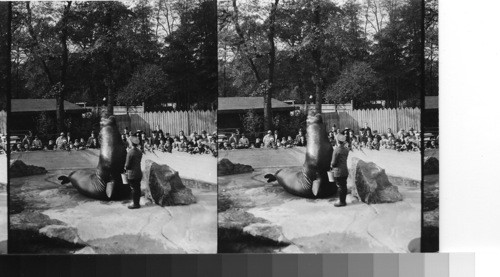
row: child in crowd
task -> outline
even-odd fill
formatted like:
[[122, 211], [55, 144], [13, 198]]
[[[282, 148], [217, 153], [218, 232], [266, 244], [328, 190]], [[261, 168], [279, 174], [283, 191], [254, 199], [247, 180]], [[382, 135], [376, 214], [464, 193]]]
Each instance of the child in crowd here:
[[380, 143], [377, 137], [376, 136], [373, 140], [372, 145], [372, 149], [376, 150], [380, 150]]
[[172, 153], [173, 148], [172, 146], [172, 142], [171, 144], [170, 140], [167, 140], [165, 144], [165, 152], [170, 153]]

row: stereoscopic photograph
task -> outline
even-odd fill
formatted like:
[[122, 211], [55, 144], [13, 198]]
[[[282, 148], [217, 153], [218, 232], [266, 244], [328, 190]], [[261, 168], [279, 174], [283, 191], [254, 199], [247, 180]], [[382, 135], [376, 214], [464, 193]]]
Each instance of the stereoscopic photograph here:
[[[12, 99], [9, 117], [10, 153], [9, 182], [10, 196], [10, 253], [134, 254], [141, 253], [216, 253], [217, 247], [216, 111], [217, 107], [217, 13], [215, 1], [139, 1], [93, 1], [11, 2], [11, 31], [12, 35], [11, 68]], [[0, 200], [2, 213], [4, 201]]]
[[218, 118], [219, 252], [257, 253], [420, 252], [422, 224], [421, 182], [422, 146], [421, 110], [423, 90], [422, 79], [422, 1], [412, 0], [283, 1], [275, 0], [248, 1], [246, 0], [218, 1], [218, 59], [219, 63]]

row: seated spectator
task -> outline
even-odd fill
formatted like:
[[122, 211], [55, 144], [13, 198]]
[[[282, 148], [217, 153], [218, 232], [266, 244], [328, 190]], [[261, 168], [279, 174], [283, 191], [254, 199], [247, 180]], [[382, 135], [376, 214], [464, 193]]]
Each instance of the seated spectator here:
[[180, 141], [179, 148], [178, 146], [178, 151], [183, 152], [187, 152], [188, 148], [188, 144], [187, 144], [188, 142], [186, 137], [184, 136]]
[[373, 138], [378, 138], [376, 139], [380, 142], [382, 138], [376, 129], [375, 131], [374, 129], [373, 134]]
[[30, 138], [28, 134], [26, 134], [23, 139], [21, 143], [22, 143], [23, 146], [28, 145], [28, 147], [25, 147], [26, 150], [29, 150], [30, 148], [31, 142]]
[[306, 138], [303, 133], [302, 129], [300, 129], [297, 136], [296, 135], [295, 141], [295, 145], [298, 146], [306, 146]]
[[80, 141], [78, 149], [81, 150], [87, 149], [86, 148], [86, 144], [84, 138], [81, 138]]
[[91, 135], [87, 141], [87, 148], [94, 149], [99, 148], [99, 143], [96, 137], [94, 132], [92, 132]]
[[43, 150], [43, 145], [42, 141], [37, 137], [39, 136], [35, 136], [34, 140], [33, 140], [31, 149], [34, 150]]
[[274, 137], [271, 130], [268, 130], [266, 135], [264, 136], [263, 141], [264, 147], [267, 148], [272, 147], [274, 142]]
[[66, 147], [67, 141], [67, 137], [66, 137], [64, 132], [61, 132], [59, 137], [56, 139], [56, 143], [57, 149], [65, 149]]
[[172, 144], [173, 146], [174, 140], [170, 135], [170, 133], [165, 133], [165, 139], [167, 143], [167, 141], [170, 142], [171, 146]]
[[228, 143], [231, 144], [233, 143], [238, 144], [239, 142], [235, 132], [232, 132], [231, 135], [228, 140]]
[[79, 149], [81, 145], [80, 144], [80, 140], [76, 139], [74, 143], [72, 144], [72, 148], [76, 150], [81, 150]]
[[377, 137], [374, 137], [373, 140], [372, 144], [372, 148], [375, 150], [380, 150], [380, 142]]
[[184, 137], [185, 142], [186, 141], [188, 140], [186, 136], [185, 136], [183, 131], [180, 131], [179, 134], [179, 136], [178, 136], [181, 141]]
[[53, 140], [49, 140], [48, 145], [44, 148], [47, 150], [56, 150], [56, 146]]
[[231, 145], [231, 149], [234, 149], [232, 150], [236, 149], [236, 144], [237, 143], [233, 142], [229, 145]]
[[227, 142], [229, 141], [224, 141], [223, 144], [222, 149], [227, 150], [232, 150], [232, 149], [229, 143]]
[[172, 143], [168, 140], [166, 140], [164, 150], [166, 151], [164, 152], [171, 153], [172, 153], [173, 147], [172, 148]]
[[196, 145], [192, 153], [195, 154], [204, 154], [205, 152], [205, 147], [201, 139], [200, 139], [196, 141]]
[[373, 142], [372, 138], [371, 137], [367, 137], [366, 148], [371, 150], [375, 149], [373, 147], [372, 141]]
[[30, 147], [28, 143], [25, 143], [23, 147], [24, 149], [24, 151], [30, 151]]
[[209, 139], [206, 131], [204, 129], [201, 134], [201, 138], [202, 142], [209, 142]]
[[291, 136], [288, 136], [288, 140], [287, 138], [285, 145], [287, 148], [290, 148], [294, 146], [294, 141]]
[[394, 138], [394, 135], [391, 128], [388, 128], [386, 134], [386, 135], [388, 138], [391, 134]]
[[161, 137], [165, 134], [163, 132], [160, 128], [159, 125], [157, 125], [155, 126], [155, 130], [152, 132], [157, 135], [156, 136], [160, 138]]
[[256, 148], [261, 148], [263, 147], [263, 143], [262, 143], [260, 138], [256, 138], [256, 140], [254, 146]]
[[388, 138], [386, 134], [384, 134], [381, 136], [380, 145], [383, 148], [387, 148]]
[[282, 137], [282, 140], [280, 142], [280, 147], [284, 147], [282, 148], [286, 147], [286, 143], [287, 141], [285, 137]]
[[144, 154], [147, 151], [152, 152], [153, 150], [153, 148], [148, 139], [145, 139], [142, 143], [142, 147], [141, 147]]
[[242, 134], [240, 139], [238, 145], [240, 148], [249, 148], [249, 142], [248, 138], [246, 138], [245, 134]]

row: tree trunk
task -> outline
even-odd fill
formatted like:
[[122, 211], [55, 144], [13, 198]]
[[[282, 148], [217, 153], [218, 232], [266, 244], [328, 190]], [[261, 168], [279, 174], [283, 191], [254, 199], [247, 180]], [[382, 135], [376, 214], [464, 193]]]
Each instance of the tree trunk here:
[[[323, 82], [321, 68], [321, 55], [320, 38], [316, 37], [316, 45], [312, 53], [313, 58], [315, 66], [315, 92], [316, 102], [315, 107], [316, 113], [322, 113], [322, 100], [323, 96], [322, 91]], [[315, 7], [314, 14], [314, 21], [316, 36], [321, 28], [320, 23], [320, 6], [319, 4]]]
[[275, 25], [277, 5], [279, 4], [279, 0], [275, 0], [274, 4], [271, 4], [271, 8], [269, 20], [269, 31], [267, 36], [270, 48], [268, 53], [269, 57], [268, 68], [268, 83], [264, 92], [264, 126], [265, 130], [273, 129], [272, 118], [272, 102], [271, 102], [274, 90], [274, 74], [276, 53], [274, 40], [275, 36]]
[[58, 132], [64, 131], [64, 120], [65, 116], [64, 109], [64, 100], [66, 92], [66, 82], [67, 76], [68, 58], [69, 52], [67, 44], [67, 39], [68, 33], [67, 29], [68, 21], [68, 16], [71, 6], [72, 1], [68, 1], [64, 9], [63, 15], [61, 19], [61, 32], [60, 39], [62, 47], [62, 61], [60, 83], [61, 87], [57, 96], [56, 101], [56, 112], [57, 128]]
[[106, 117], [113, 115], [114, 109], [113, 107], [114, 103], [114, 89], [113, 66], [113, 60], [112, 51], [111, 47], [114, 45], [113, 40], [114, 42], [112, 27], [113, 27], [112, 16], [112, 2], [107, 10], [106, 17], [106, 24], [109, 33], [107, 39], [107, 50], [105, 54], [105, 60], [107, 67], [106, 81], [107, 93], [107, 104]]

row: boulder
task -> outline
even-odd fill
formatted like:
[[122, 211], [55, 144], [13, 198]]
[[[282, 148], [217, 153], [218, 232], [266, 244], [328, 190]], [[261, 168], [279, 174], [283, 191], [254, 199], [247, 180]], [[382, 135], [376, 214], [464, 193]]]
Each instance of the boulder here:
[[433, 157], [424, 157], [424, 162], [423, 171], [424, 175], [440, 174], [439, 173], [439, 161], [437, 158]]
[[74, 244], [80, 245], [84, 245], [85, 244], [81, 239], [78, 234], [78, 230], [76, 228], [64, 225], [49, 225], [44, 227], [39, 230], [40, 234], [42, 234], [50, 238], [54, 238], [58, 239]]
[[234, 164], [229, 160], [225, 158], [218, 161], [217, 170], [218, 176], [222, 176], [229, 175], [247, 173], [252, 172], [255, 170], [249, 165], [240, 164], [238, 163]]
[[391, 203], [403, 200], [402, 194], [399, 191], [397, 186], [392, 185], [389, 181], [384, 169], [383, 169], [372, 162], [365, 162], [358, 158], [353, 158], [351, 166], [349, 170], [350, 188], [351, 194], [359, 199], [363, 202], [368, 204], [387, 203]]
[[10, 164], [9, 171], [9, 177], [12, 178], [29, 176], [33, 175], [46, 174], [47, 172], [46, 168], [30, 165], [26, 165], [23, 161], [19, 160], [15, 160], [14, 162]]
[[196, 199], [190, 188], [185, 187], [180, 178], [178, 172], [166, 165], [161, 165], [146, 159], [146, 169], [144, 173], [144, 177], [147, 181], [144, 190], [145, 198], [161, 206], [166, 206], [187, 205], [196, 203]]

